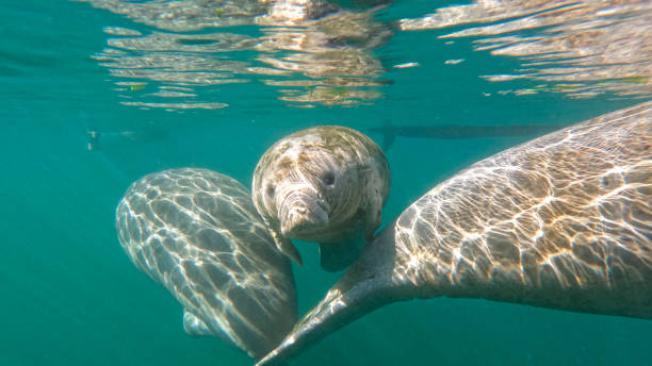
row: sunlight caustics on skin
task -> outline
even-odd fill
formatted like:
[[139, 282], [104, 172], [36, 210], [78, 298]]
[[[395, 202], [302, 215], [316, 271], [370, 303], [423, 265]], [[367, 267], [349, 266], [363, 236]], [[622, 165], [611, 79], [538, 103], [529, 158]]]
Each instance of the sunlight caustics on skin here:
[[442, 296], [482, 298], [565, 310], [652, 319], [652, 101], [589, 120], [536, 139], [483, 160], [436, 186], [406, 209], [379, 237], [366, 247], [357, 263], [299, 323], [281, 345], [262, 360], [258, 365], [272, 364], [290, 357], [335, 330], [377, 308], [395, 301]]
[[184, 307], [184, 329], [191, 335], [211, 335], [225, 338], [254, 357], [259, 357], [272, 348], [286, 335], [296, 320], [296, 298], [293, 277], [289, 261], [275, 250], [270, 233], [257, 214], [247, 190], [234, 179], [209, 170], [188, 168], [169, 170], [148, 175], [132, 185], [117, 208], [117, 230], [121, 244], [135, 265], [157, 282], [162, 284]]

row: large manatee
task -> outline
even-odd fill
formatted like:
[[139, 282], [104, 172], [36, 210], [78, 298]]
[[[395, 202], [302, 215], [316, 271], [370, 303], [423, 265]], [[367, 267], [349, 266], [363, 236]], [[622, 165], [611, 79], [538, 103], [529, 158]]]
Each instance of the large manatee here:
[[149, 175], [132, 184], [117, 208], [116, 224], [120, 243], [135, 265], [157, 282], [161, 283], [184, 306], [183, 323], [185, 331], [192, 335], [212, 335], [224, 338], [254, 357], [260, 357], [277, 345], [296, 321], [296, 301], [294, 281], [289, 260], [276, 250], [272, 237], [256, 212], [247, 189], [234, 179], [209, 170], [188, 168], [169, 170]]
[[279, 346], [258, 364], [266, 365], [286, 358], [338, 328], [386, 304], [402, 300], [443, 296], [480, 298], [574, 311], [652, 319], [652, 103], [648, 102], [569, 127], [508, 150], [475, 164], [435, 187], [407, 208], [390, 227], [365, 249], [357, 263], [334, 286], [319, 304], [305, 316]]

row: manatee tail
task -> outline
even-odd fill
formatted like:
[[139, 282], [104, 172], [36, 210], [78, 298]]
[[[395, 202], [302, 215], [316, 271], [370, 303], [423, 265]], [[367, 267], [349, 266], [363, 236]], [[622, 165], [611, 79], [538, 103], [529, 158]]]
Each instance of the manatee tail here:
[[390, 229], [372, 243], [368, 245], [360, 260], [328, 292], [324, 299], [303, 318], [277, 347], [258, 362], [255, 366], [265, 366], [281, 364], [307, 347], [316, 343], [331, 333], [378, 308], [386, 304], [406, 298], [400, 289], [392, 283], [391, 278], [393, 259], [394, 255], [393, 250], [394, 230]]

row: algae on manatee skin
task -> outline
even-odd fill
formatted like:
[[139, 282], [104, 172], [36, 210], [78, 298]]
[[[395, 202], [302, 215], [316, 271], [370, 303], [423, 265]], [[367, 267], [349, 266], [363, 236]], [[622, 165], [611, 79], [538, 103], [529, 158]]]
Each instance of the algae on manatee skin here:
[[578, 90], [581, 86], [577, 84], [556, 84], [553, 86], [553, 90], [559, 92], [572, 92]]
[[622, 79], [621, 80], [626, 83], [635, 84], [646, 84], [650, 82], [650, 78], [645, 76], [634, 76], [630, 77], [626, 77]]
[[339, 86], [336, 86], [332, 87], [323, 87], [321, 96], [335, 99], [336, 98], [341, 98], [345, 97], [348, 93], [348, 91], [345, 87]]
[[146, 86], [146, 83], [139, 83], [137, 84], [130, 84], [128, 87], [129, 91], [134, 92], [138, 92], [144, 90]]

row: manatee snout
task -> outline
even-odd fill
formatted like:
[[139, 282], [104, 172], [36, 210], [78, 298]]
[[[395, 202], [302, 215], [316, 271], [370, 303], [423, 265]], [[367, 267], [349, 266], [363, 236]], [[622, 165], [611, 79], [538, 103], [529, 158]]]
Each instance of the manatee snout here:
[[281, 211], [279, 216], [281, 233], [287, 237], [292, 237], [302, 239], [302, 236], [319, 230], [329, 224], [328, 204], [322, 199], [306, 196], [299, 199], [294, 199], [281, 206]]

